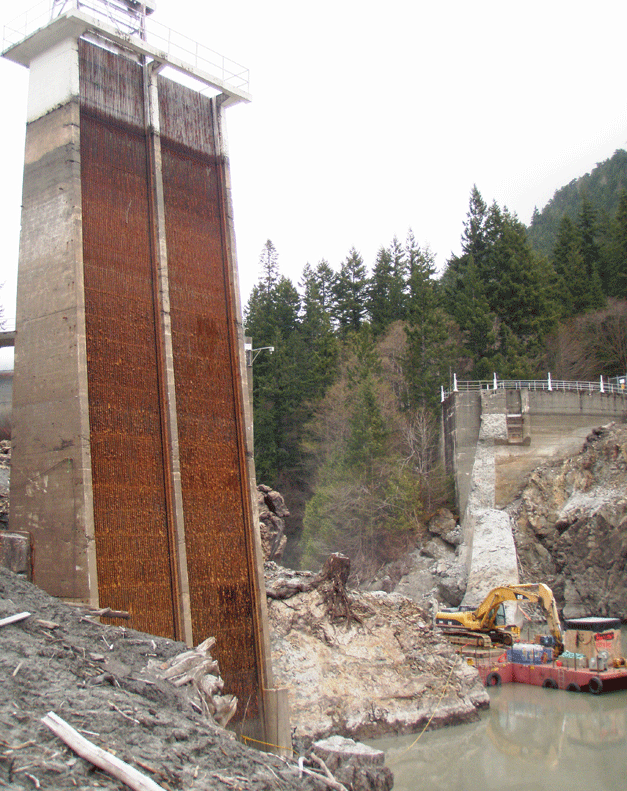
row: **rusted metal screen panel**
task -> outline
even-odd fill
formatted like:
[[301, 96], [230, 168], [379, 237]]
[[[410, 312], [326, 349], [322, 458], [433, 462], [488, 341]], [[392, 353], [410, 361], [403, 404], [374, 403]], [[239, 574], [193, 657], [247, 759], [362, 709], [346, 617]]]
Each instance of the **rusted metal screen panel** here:
[[164, 78], [160, 78], [158, 83], [160, 112], [160, 129], [162, 138], [168, 141], [170, 145], [178, 144], [185, 147], [189, 152], [198, 155], [215, 155], [217, 148], [214, 132], [209, 113], [210, 100], [197, 92]]
[[[257, 715], [258, 663], [255, 633], [256, 617], [247, 486], [247, 476], [240, 435], [242, 426], [236, 394], [238, 384], [230, 315], [232, 307], [224, 250], [219, 165], [215, 157], [187, 145], [178, 133], [174, 139], [162, 136], [162, 152], [174, 360], [181, 469], [194, 643], [214, 634], [217, 639], [216, 652], [226, 681], [251, 716]], [[197, 95], [203, 105], [187, 117], [190, 143], [211, 131], [210, 101]], [[165, 119], [178, 117], [176, 91], [161, 92], [162, 132], [167, 128]], [[194, 125], [203, 124], [202, 134]]]
[[[157, 635], [174, 636], [174, 622], [170, 556], [166, 516], [153, 279], [151, 255], [145, 136], [143, 130], [113, 117], [117, 86], [122, 96], [121, 105], [139, 107], [142, 95], [141, 69], [136, 64], [81, 42], [81, 95], [88, 97], [81, 110], [81, 137], [83, 240], [91, 456], [98, 579], [101, 605], [132, 612], [132, 626]], [[107, 76], [107, 86], [90, 84], [94, 74]], [[97, 111], [101, 99], [110, 103], [107, 116]], [[106, 63], [106, 69], [94, 67], [94, 59]]]
[[103, 117], [143, 128], [144, 108], [143, 93], [141, 89], [142, 72], [139, 63], [81, 39], [79, 39], [80, 77], [80, 98], [82, 108], [93, 111]]

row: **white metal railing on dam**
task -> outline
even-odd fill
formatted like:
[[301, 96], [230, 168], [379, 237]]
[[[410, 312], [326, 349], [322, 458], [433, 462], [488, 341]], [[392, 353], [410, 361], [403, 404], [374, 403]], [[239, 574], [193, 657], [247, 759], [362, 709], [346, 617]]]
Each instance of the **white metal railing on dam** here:
[[441, 401], [443, 402], [452, 394], [458, 392], [489, 390], [493, 391], [501, 389], [506, 390], [520, 390], [524, 389], [536, 391], [541, 390], [552, 392], [562, 391], [591, 393], [595, 392], [613, 394], [627, 395], [626, 383], [627, 377], [600, 377], [597, 382], [583, 381], [570, 381], [553, 379], [549, 372], [547, 379], [537, 380], [515, 379], [499, 379], [495, 373], [492, 380], [458, 380], [456, 374], [453, 375], [453, 381], [448, 389], [441, 387]]

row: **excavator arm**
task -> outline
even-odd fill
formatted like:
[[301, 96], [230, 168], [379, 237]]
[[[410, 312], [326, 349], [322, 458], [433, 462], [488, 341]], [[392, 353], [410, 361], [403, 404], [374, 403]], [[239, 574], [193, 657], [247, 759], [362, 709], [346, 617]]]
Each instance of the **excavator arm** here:
[[560, 656], [564, 649], [563, 638], [556, 605], [551, 589], [543, 583], [528, 583], [497, 587], [491, 591], [477, 609], [471, 612], [442, 612], [436, 614], [436, 623], [446, 628], [459, 629], [472, 633], [506, 636], [507, 633], [497, 629], [496, 624], [497, 614], [500, 606], [507, 601], [528, 601], [532, 603], [540, 603], [543, 609], [550, 632], [555, 641], [554, 657]]

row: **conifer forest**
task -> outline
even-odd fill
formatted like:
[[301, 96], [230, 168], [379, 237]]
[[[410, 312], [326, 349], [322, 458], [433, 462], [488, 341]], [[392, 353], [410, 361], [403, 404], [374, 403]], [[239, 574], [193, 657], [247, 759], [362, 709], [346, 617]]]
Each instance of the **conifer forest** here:
[[281, 490], [292, 512], [291, 533], [284, 563], [317, 569], [330, 552], [341, 551], [350, 556], [355, 584], [369, 579], [378, 568], [420, 543], [426, 521], [441, 506], [452, 507], [452, 484], [445, 474], [439, 456], [440, 387], [448, 388], [454, 372], [459, 379], [546, 378], [549, 370], [556, 379], [593, 381], [627, 372], [627, 152], [619, 151], [589, 174], [560, 189], [542, 211], [535, 211], [529, 228], [503, 206], [487, 205], [476, 185], [471, 189], [466, 219], [460, 218], [461, 254], [450, 258], [438, 274], [430, 248], [418, 244], [412, 231], [382, 244], [374, 261], [364, 261], [356, 246], [340, 262], [307, 263], [296, 283], [280, 274], [279, 252], [269, 239], [260, 254], [260, 276], [245, 307], [245, 328], [255, 348], [275, 347], [253, 355], [253, 401], [257, 481]]

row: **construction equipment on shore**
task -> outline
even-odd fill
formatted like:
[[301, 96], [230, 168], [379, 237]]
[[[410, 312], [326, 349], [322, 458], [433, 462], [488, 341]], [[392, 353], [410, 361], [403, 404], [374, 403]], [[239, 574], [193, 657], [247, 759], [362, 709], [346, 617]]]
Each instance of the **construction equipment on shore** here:
[[436, 614], [435, 624], [443, 630], [449, 640], [454, 643], [488, 648], [494, 643], [510, 646], [520, 635], [520, 628], [515, 625], [506, 625], [504, 603], [510, 601], [527, 601], [531, 603], [538, 603], [542, 606], [549, 630], [554, 640], [554, 657], [557, 658], [564, 650], [563, 636], [556, 605], [551, 589], [543, 583], [527, 583], [497, 587], [490, 592], [479, 606], [473, 610], [444, 609]]

